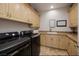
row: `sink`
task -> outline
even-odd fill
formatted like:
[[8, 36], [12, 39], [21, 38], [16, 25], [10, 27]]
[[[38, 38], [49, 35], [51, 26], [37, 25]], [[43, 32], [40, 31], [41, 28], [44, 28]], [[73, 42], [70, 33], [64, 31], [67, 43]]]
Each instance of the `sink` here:
[[56, 32], [47, 32], [47, 34], [59, 34]]

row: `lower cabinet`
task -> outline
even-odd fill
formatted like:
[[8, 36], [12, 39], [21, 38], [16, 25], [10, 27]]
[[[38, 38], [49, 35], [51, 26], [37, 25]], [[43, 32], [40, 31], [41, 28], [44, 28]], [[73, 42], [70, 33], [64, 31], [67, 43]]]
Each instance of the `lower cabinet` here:
[[59, 39], [59, 47], [57, 48], [64, 49], [66, 50], [68, 45], [68, 38], [64, 35], [61, 36], [60, 34]]
[[[65, 36], [63, 35], [41, 35], [41, 37], [40, 44], [45, 46], [57, 48], [62, 49], [66, 49], [67, 47], [67, 41]], [[63, 44], [63, 42], [64, 42], [64, 43]]]
[[70, 56], [76, 56], [77, 54], [77, 44], [71, 40], [69, 40], [68, 44], [67, 51]]
[[61, 49], [63, 49], [67, 51], [69, 55], [73, 56], [71, 55], [77, 55], [77, 43], [73, 41], [68, 37], [64, 35], [46, 35], [48, 34], [44, 35], [46, 34], [42, 35], [44, 34], [41, 35], [40, 44], [45, 46], [50, 47]]
[[46, 43], [46, 35], [40, 35], [40, 45], [44, 45], [45, 47]]
[[77, 55], [77, 43], [72, 40], [68, 37], [64, 35], [41, 35], [40, 44], [46, 46], [60, 49], [64, 49], [67, 50], [68, 54], [72, 56], [72, 55], [75, 56]]
[[57, 48], [59, 47], [59, 39], [57, 35], [46, 35], [46, 45], [50, 47], [54, 47]]

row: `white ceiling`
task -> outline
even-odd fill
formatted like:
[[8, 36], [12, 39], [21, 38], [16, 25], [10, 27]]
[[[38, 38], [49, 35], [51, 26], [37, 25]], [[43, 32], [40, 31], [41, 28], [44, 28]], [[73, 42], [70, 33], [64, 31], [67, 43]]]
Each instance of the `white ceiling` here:
[[40, 12], [43, 11], [51, 10], [50, 6], [51, 6], [55, 7], [51, 9], [53, 9], [65, 7], [67, 7], [71, 5], [70, 3], [32, 3], [32, 5], [31, 3], [32, 7], [36, 9], [36, 10]]

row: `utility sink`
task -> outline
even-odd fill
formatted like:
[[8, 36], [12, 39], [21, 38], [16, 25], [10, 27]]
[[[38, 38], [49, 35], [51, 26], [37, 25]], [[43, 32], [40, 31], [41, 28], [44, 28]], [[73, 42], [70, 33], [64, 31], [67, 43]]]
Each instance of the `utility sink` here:
[[56, 32], [47, 32], [47, 34], [59, 34]]

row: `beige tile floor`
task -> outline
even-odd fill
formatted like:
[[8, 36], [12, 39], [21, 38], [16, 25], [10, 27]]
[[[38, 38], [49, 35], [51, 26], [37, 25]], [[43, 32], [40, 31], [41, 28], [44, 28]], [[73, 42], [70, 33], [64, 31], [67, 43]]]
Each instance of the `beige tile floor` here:
[[61, 50], [50, 48], [42, 46], [40, 48], [40, 56], [68, 56], [67, 52], [63, 50]]

